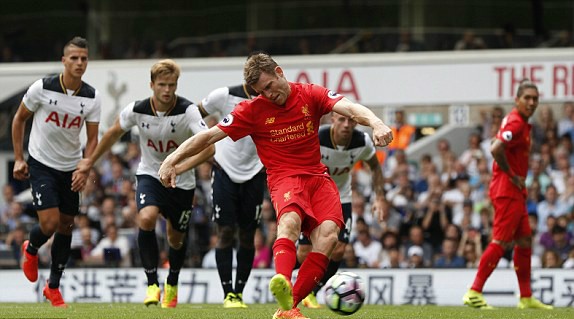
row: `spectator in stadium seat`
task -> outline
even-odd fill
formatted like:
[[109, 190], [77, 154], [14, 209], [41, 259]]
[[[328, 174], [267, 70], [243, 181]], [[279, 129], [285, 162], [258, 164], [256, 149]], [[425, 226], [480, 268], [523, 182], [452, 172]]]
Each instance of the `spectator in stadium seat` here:
[[15, 261], [20, 262], [21, 258], [21, 247], [25, 240], [26, 231], [23, 225], [19, 225], [14, 229], [9, 232], [6, 237], [5, 242], [6, 246], [10, 247], [12, 251]]
[[548, 216], [552, 216], [557, 217], [567, 214], [569, 211], [569, 207], [559, 196], [555, 186], [551, 184], [547, 188], [543, 200], [538, 203], [537, 208], [537, 212], [539, 220], [538, 228], [541, 232], [550, 231], [552, 230], [547, 228], [546, 223]]
[[[42, 292], [54, 307], [67, 307], [59, 290], [60, 281], [71, 252], [70, 244], [75, 215], [79, 214], [79, 193], [85, 186], [88, 173], [73, 172], [82, 155], [90, 156], [97, 144], [101, 105], [99, 92], [81, 79], [88, 65], [88, 43], [84, 38], [75, 37], [64, 45], [62, 60], [64, 68], [63, 73], [46, 77], [35, 82], [29, 88], [13, 119], [12, 126], [12, 137], [15, 160], [13, 174], [15, 179], [20, 180], [30, 179], [34, 204], [40, 222], [30, 232], [30, 240], [24, 242], [22, 268], [27, 279], [32, 282], [38, 281], [38, 251], [55, 233], [51, 252], [52, 260], [50, 276]], [[26, 121], [34, 117], [28, 145], [28, 163], [24, 158], [23, 146]], [[84, 123], [86, 127], [87, 142], [83, 148], [80, 137]]]
[[428, 267], [425, 264], [423, 254], [423, 248], [415, 245], [408, 248], [406, 255], [407, 255], [406, 262], [403, 266], [403, 267], [410, 268], [424, 268]]
[[454, 50], [471, 50], [486, 49], [487, 47], [486, 43], [481, 37], [477, 37], [473, 30], [466, 30], [463, 34], [461, 39], [460, 39], [455, 43]]
[[438, 257], [434, 260], [433, 267], [440, 268], [464, 268], [466, 265], [465, 259], [457, 254], [459, 242], [454, 239], [449, 238], [445, 238], [442, 244], [442, 250]]
[[466, 268], [477, 268], [479, 263], [480, 257], [482, 254], [481, 238], [480, 234], [474, 229], [474, 233], [465, 231], [461, 239], [461, 244], [459, 248], [459, 255], [465, 259], [465, 264]]
[[457, 160], [465, 167], [466, 171], [471, 178], [478, 175], [478, 164], [481, 159], [486, 158], [480, 146], [481, 141], [481, 137], [479, 133], [474, 132], [470, 134], [467, 147], [461, 154]]
[[439, 251], [444, 237], [444, 231], [449, 223], [449, 218], [446, 212], [444, 205], [441, 201], [440, 195], [432, 195], [428, 202], [428, 204], [422, 208], [424, 215], [421, 225], [425, 234], [428, 234], [429, 241], [434, 251]]
[[[315, 285], [315, 278], [322, 278], [329, 262], [329, 258], [337, 242], [337, 233], [344, 227], [339, 196], [335, 183], [326, 173], [325, 167], [321, 160], [318, 132], [320, 120], [323, 115], [332, 111], [352, 118], [362, 125], [370, 126], [373, 130], [373, 138], [375, 146], [385, 146], [393, 140], [391, 129], [364, 106], [353, 102], [338, 94], [318, 85], [288, 82], [281, 67], [266, 53], [255, 53], [248, 58], [244, 68], [244, 81], [261, 94], [257, 98], [239, 103], [231, 114], [206, 132], [192, 137], [185, 142], [163, 162], [159, 172], [163, 184], [174, 188], [177, 174], [175, 167], [179, 162], [227, 136], [235, 140], [249, 135], [253, 138], [262, 162], [267, 168], [268, 182], [271, 198], [276, 209], [278, 224], [278, 235], [273, 248], [276, 273], [268, 284], [280, 307], [275, 314], [274, 318], [304, 318], [297, 306], [301, 300], [309, 294]], [[296, 242], [301, 231], [311, 239], [314, 248], [300, 267], [296, 283], [292, 288], [291, 279], [296, 260]]]
[[360, 267], [365, 268], [377, 268], [380, 263], [379, 256], [382, 250], [382, 245], [380, 241], [374, 239], [371, 235], [368, 229], [363, 230], [359, 230], [357, 240], [353, 245], [354, 250], [359, 262]]
[[[214, 158], [211, 176], [212, 188], [211, 197], [213, 201], [212, 219], [217, 225], [217, 230], [219, 238], [215, 252], [218, 272], [224, 295], [223, 308], [248, 308], [243, 299], [243, 292], [250, 275], [255, 254], [254, 239], [256, 230], [261, 224], [261, 209], [265, 188], [265, 172], [252, 139], [248, 136], [235, 142], [229, 137], [215, 144], [216, 151]], [[199, 104], [200, 113], [204, 118], [213, 114], [218, 113], [224, 116], [230, 113], [238, 102], [254, 98], [258, 94], [249, 86], [244, 83], [237, 85], [218, 88], [210, 92]], [[233, 283], [232, 252], [236, 233], [238, 238], [236, 275]]]
[[564, 262], [562, 266], [565, 269], [574, 269], [574, 248], [572, 249], [571, 249], [568, 255], [568, 257]]
[[451, 149], [450, 143], [446, 138], [441, 138], [436, 145], [437, 150], [437, 154], [433, 156], [432, 160], [436, 166], [439, 174], [445, 173], [448, 169], [448, 166], [451, 159], [452, 158], [456, 159], [456, 155]]
[[15, 192], [14, 187], [10, 184], [5, 184], [2, 188], [2, 192], [3, 200], [2, 204], [0, 206], [0, 223], [5, 224], [7, 223], [8, 213], [9, 210], [11, 205], [15, 198]]
[[542, 258], [542, 268], [561, 268], [562, 266], [562, 261], [559, 254], [556, 251], [552, 250], [545, 250], [543, 254], [541, 260]]
[[525, 180], [528, 168], [528, 158], [530, 154], [530, 126], [527, 121], [534, 113], [538, 105], [539, 92], [537, 86], [529, 80], [523, 80], [519, 85], [515, 99], [515, 106], [503, 122], [491, 148], [495, 163], [493, 167], [493, 177], [490, 186], [490, 196], [496, 213], [493, 226], [493, 237], [482, 256], [479, 265], [473, 284], [463, 297], [464, 304], [474, 308], [492, 308], [483, 297], [482, 290], [485, 283], [506, 251], [514, 247], [514, 267], [517, 277], [521, 297], [517, 307], [522, 308], [552, 309], [554, 307], [544, 304], [532, 296], [531, 283], [531, 275], [532, 235], [527, 214], [526, 203], [526, 191]]
[[434, 252], [432, 247], [429, 243], [425, 241], [424, 236], [423, 228], [417, 225], [413, 225], [409, 230], [408, 240], [405, 242], [405, 246], [406, 250], [405, 251], [406, 255], [405, 256], [407, 259], [411, 257], [408, 254], [409, 249], [413, 246], [417, 246], [423, 251], [422, 256], [424, 266], [428, 267], [432, 265], [432, 260]]
[[101, 265], [107, 265], [109, 261], [114, 265], [124, 267], [131, 267], [131, 256], [130, 252], [131, 248], [128, 238], [123, 235], [119, 235], [117, 226], [114, 224], [109, 224], [105, 230], [105, 235], [90, 252], [90, 260]]
[[271, 259], [272, 253], [271, 249], [268, 245], [265, 237], [261, 229], [257, 229], [255, 233], [254, 241], [255, 253], [253, 264], [253, 268], [270, 268], [271, 264]]
[[135, 126], [139, 131], [142, 158], [136, 174], [137, 184], [136, 194], [138, 209], [138, 222], [139, 228], [137, 240], [142, 264], [147, 278], [148, 286], [144, 305], [158, 304], [160, 300], [160, 292], [157, 270], [159, 259], [159, 249], [155, 230], [160, 214], [165, 217], [169, 250], [169, 259], [170, 269], [164, 285], [164, 291], [161, 308], [174, 308], [177, 304], [177, 294], [179, 273], [185, 260], [187, 249], [187, 236], [192, 214], [192, 206], [196, 184], [194, 167], [213, 156], [215, 149], [211, 145], [195, 156], [187, 159], [178, 165], [177, 170], [179, 174], [177, 188], [166, 189], [159, 181], [158, 170], [163, 160], [190, 136], [208, 129], [196, 105], [182, 96], [176, 95], [177, 85], [181, 69], [173, 60], [165, 59], [154, 63], [150, 70], [152, 97], [132, 102], [125, 107], [113, 124], [106, 132], [92, 154], [78, 164], [77, 171], [87, 173], [104, 153], [110, 150], [114, 143]]
[[[572, 132], [574, 132], [574, 101], [565, 101], [562, 106], [562, 115], [557, 124], [558, 136], [571, 135]], [[571, 138], [574, 138], [572, 135]]]
[[399, 109], [395, 111], [395, 115], [394, 122], [391, 126], [392, 133], [394, 138], [387, 148], [391, 155], [396, 149], [405, 150], [415, 139], [416, 128], [406, 122], [404, 109]]

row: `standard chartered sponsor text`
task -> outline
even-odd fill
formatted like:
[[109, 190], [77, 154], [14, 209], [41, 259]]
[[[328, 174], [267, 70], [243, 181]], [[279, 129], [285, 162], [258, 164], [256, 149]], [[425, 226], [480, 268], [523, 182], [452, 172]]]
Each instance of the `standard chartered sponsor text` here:
[[302, 123], [295, 125], [291, 125], [287, 127], [280, 129], [270, 130], [271, 137], [270, 141], [275, 143], [279, 143], [300, 138], [306, 136], [305, 129], [305, 125]]

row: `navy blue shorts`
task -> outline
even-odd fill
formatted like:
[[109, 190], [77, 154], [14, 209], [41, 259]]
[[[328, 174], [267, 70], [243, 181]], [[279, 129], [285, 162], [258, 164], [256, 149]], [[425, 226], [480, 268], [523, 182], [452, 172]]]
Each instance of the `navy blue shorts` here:
[[[345, 244], [349, 243], [350, 236], [352, 224], [352, 208], [351, 203], [344, 203], [342, 205], [343, 219], [345, 223], [345, 229], [341, 230], [338, 237], [339, 241], [345, 243]], [[310, 239], [301, 233], [299, 240], [299, 245], [311, 245]]]
[[159, 208], [161, 214], [170, 222], [174, 229], [183, 232], [187, 232], [192, 214], [193, 201], [195, 189], [187, 190], [176, 188], [167, 188], [162, 185], [160, 181], [148, 175], [137, 175], [136, 200], [138, 212], [146, 206], [155, 206]]
[[58, 207], [61, 213], [72, 216], [79, 215], [79, 192], [75, 192], [71, 190], [73, 171], [67, 172], [63, 172], [49, 167], [29, 156], [27, 163], [28, 163], [30, 176], [29, 180], [32, 190], [33, 200], [33, 204], [36, 210], [40, 211], [56, 207]]
[[240, 228], [246, 230], [254, 230], [259, 226], [261, 219], [261, 210], [263, 199], [266, 175], [265, 173], [261, 172], [257, 174], [250, 180], [243, 183], [236, 183], [231, 180], [224, 170], [214, 164], [212, 171], [212, 194], [213, 208], [212, 220], [221, 226], [232, 226], [239, 225]]

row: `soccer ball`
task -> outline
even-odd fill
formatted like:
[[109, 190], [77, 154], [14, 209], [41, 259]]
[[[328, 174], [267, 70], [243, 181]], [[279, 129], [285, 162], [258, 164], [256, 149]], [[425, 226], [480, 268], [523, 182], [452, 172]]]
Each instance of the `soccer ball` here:
[[350, 272], [340, 272], [331, 277], [327, 282], [325, 286], [325, 303], [330, 310], [342, 315], [350, 315], [358, 311], [361, 307], [365, 299], [365, 290], [363, 281], [357, 274]]

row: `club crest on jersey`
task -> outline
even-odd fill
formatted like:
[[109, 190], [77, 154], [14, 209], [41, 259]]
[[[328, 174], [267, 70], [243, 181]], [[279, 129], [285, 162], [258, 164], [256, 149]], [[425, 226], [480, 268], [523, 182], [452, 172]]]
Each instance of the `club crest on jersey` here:
[[233, 115], [231, 114], [229, 114], [223, 118], [220, 122], [220, 125], [223, 126], [228, 126], [232, 124], [233, 120]]
[[506, 142], [507, 140], [507, 142], [512, 140], [513, 136], [511, 131], [505, 131], [501, 133], [502, 137]]
[[306, 118], [311, 116], [311, 113], [309, 112], [309, 108], [307, 104], [305, 104], [301, 109], [301, 111]]
[[334, 99], [340, 97], [341, 95], [335, 92], [330, 90], [327, 95], [328, 95], [329, 98]]

